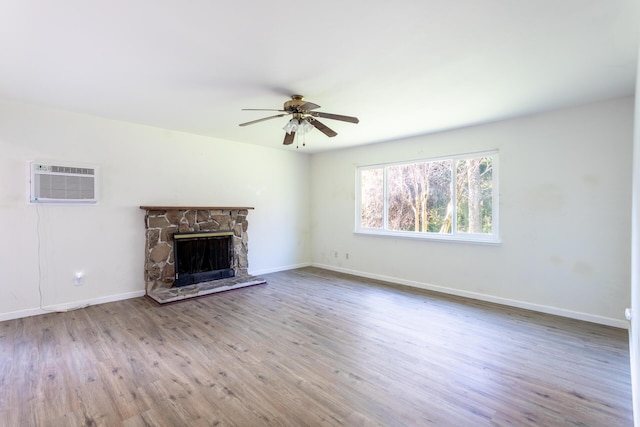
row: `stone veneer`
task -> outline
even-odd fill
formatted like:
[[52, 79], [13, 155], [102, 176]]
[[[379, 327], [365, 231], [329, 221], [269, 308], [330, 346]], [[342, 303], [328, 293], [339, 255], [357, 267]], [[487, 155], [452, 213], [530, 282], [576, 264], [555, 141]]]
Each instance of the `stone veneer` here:
[[140, 206], [146, 210], [145, 221], [146, 234], [144, 278], [148, 295], [156, 291], [172, 287], [175, 278], [174, 261], [174, 242], [173, 235], [178, 232], [217, 231], [233, 231], [233, 258], [231, 267], [235, 273], [236, 277], [248, 276], [248, 236], [247, 231], [248, 225], [247, 218], [249, 207], [196, 207]]

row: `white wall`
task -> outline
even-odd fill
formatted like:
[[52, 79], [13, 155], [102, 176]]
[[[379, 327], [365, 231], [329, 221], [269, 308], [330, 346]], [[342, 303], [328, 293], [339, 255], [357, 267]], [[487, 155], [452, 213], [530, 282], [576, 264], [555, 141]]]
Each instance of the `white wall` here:
[[[43, 305], [61, 308], [87, 303], [95, 303], [143, 294], [144, 212], [139, 205], [255, 206], [249, 214], [249, 273], [259, 274], [306, 264], [310, 259], [308, 155], [203, 137], [10, 102], [0, 102], [0, 219], [3, 241], [0, 245], [0, 320], [39, 313], [40, 291]], [[100, 202], [96, 205], [53, 206], [47, 205], [34, 206], [27, 203], [27, 160], [96, 165], [100, 173]], [[75, 271], [85, 272], [85, 286], [74, 286], [73, 280]]]
[[[624, 327], [624, 309], [630, 304], [630, 234], [633, 98], [626, 98], [448, 132], [314, 155], [311, 162], [312, 258], [314, 265], [341, 271], [584, 319]], [[485, 150], [499, 148], [500, 164], [500, 231], [502, 243], [498, 246], [417, 240], [354, 234], [355, 198], [355, 166]]]
[[[640, 97], [636, 96], [635, 101], [635, 121], [633, 163], [633, 185], [632, 226], [631, 281], [631, 291], [632, 297], [631, 306], [633, 314], [631, 321], [630, 336], [630, 358], [633, 398], [634, 426], [640, 426]], [[636, 93], [640, 87], [640, 54], [639, 56], [636, 83]]]

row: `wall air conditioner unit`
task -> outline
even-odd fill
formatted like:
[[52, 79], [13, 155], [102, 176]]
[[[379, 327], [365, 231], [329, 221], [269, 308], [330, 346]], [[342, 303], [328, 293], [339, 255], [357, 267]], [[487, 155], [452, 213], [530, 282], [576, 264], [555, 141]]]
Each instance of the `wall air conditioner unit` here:
[[95, 168], [46, 164], [30, 162], [30, 203], [97, 203], [96, 184], [96, 180], [97, 176]]

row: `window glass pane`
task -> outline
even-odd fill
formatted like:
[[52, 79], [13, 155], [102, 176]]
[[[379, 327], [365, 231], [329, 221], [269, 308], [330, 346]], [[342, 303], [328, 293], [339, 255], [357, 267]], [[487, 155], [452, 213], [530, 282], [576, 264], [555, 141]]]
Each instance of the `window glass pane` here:
[[464, 233], [492, 233], [492, 157], [481, 157], [457, 161], [457, 181], [456, 185], [457, 197], [457, 202], [456, 206], [457, 214], [456, 218], [457, 232]]
[[361, 170], [360, 177], [361, 204], [360, 207], [361, 212], [360, 225], [365, 228], [383, 228], [384, 207], [383, 168], [377, 169], [367, 169]]
[[416, 216], [413, 209], [413, 195], [414, 183], [408, 179], [411, 175], [412, 168], [418, 165], [400, 165], [387, 167], [388, 214], [388, 229], [396, 231], [412, 231], [419, 230], [419, 224], [416, 228]]
[[482, 153], [460, 154], [447, 158], [427, 159], [410, 163], [391, 163], [384, 165], [363, 166], [358, 168], [359, 191], [355, 205], [359, 208], [356, 229], [364, 233], [465, 241], [488, 242], [498, 242], [498, 191], [497, 182], [498, 152], [494, 150]]
[[450, 215], [452, 195], [451, 193], [452, 171], [452, 160], [445, 160], [447, 161], [430, 162], [431, 167], [429, 172], [430, 192], [428, 202], [428, 210], [430, 221], [428, 231], [439, 233], [451, 233], [451, 227], [446, 225], [451, 221]]
[[394, 231], [404, 231], [446, 233], [452, 232], [446, 227], [447, 215], [447, 208], [451, 200], [451, 160], [388, 166], [387, 171], [388, 211], [388, 229]]

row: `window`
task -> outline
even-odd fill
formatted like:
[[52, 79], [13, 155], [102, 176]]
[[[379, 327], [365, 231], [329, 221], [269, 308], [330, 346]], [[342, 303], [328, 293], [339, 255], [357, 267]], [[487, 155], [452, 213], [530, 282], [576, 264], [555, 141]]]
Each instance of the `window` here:
[[452, 240], [498, 242], [497, 209], [498, 205], [497, 176], [498, 152], [492, 151], [411, 162], [358, 167], [356, 232]]

